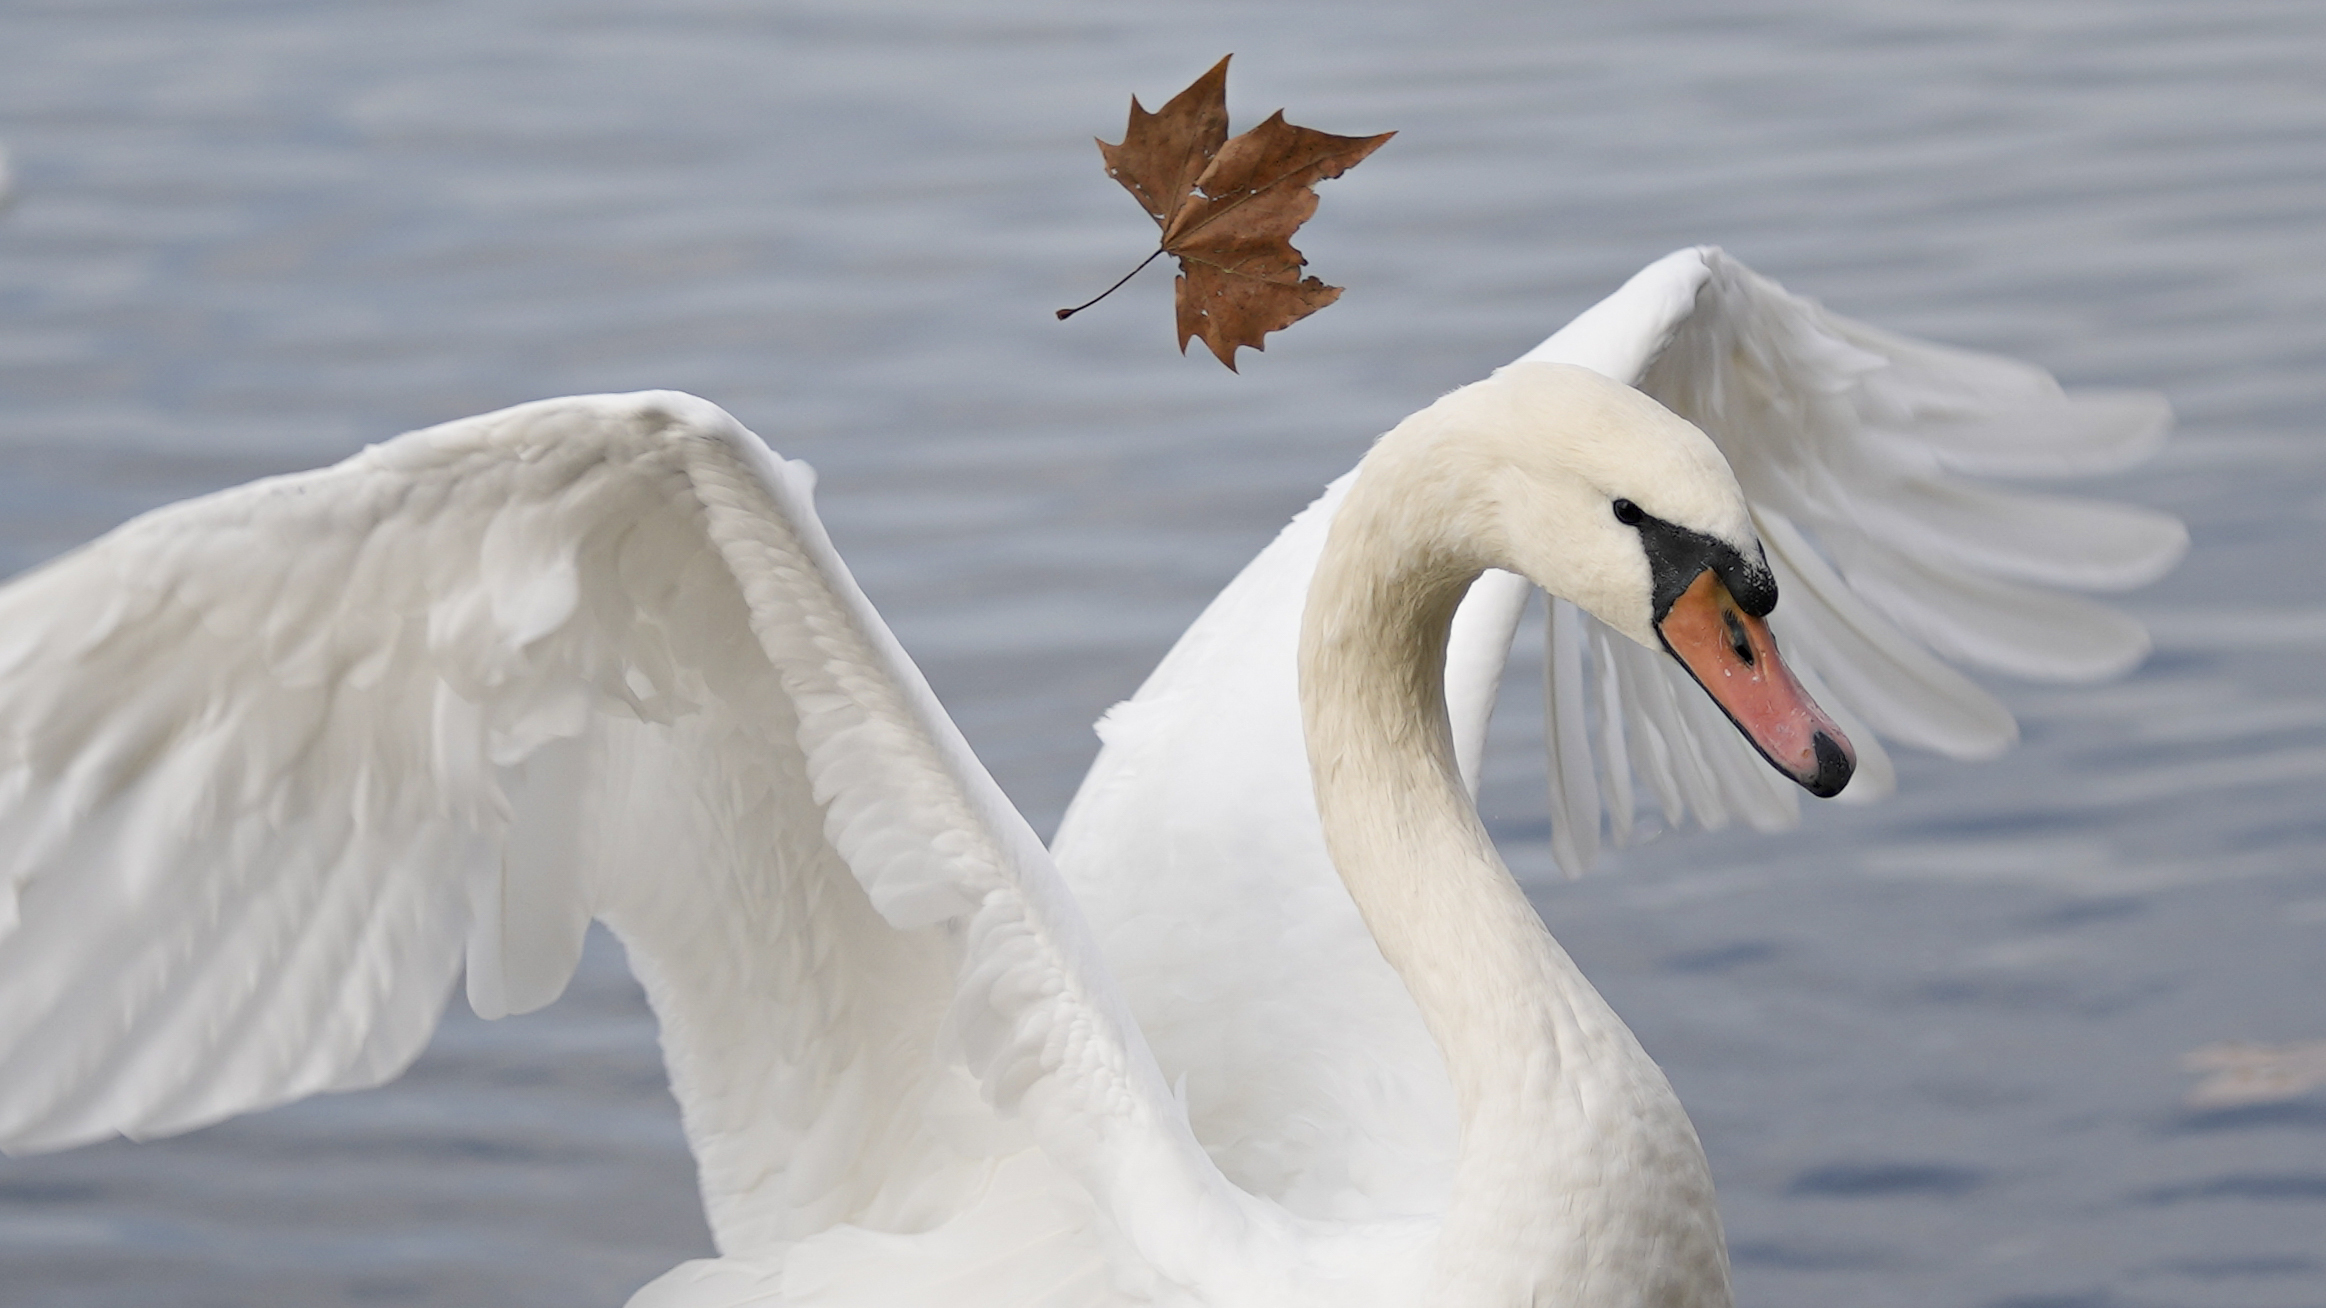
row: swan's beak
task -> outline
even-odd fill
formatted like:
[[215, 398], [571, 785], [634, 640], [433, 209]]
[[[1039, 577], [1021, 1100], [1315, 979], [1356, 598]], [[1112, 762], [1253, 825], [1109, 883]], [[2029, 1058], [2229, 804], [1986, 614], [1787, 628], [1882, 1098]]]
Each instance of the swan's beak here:
[[1854, 750], [1838, 727], [1810, 698], [1783, 663], [1765, 620], [1742, 611], [1714, 569], [1706, 566], [1673, 603], [1656, 626], [1663, 642], [1770, 764], [1819, 797], [1831, 797], [1844, 789], [1855, 767]]

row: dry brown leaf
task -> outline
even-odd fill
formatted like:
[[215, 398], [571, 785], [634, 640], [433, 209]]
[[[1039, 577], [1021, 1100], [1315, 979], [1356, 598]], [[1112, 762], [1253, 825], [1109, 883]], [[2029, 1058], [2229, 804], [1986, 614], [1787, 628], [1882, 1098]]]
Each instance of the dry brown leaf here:
[[1264, 349], [1264, 337], [1335, 301], [1342, 289], [1299, 274], [1306, 262], [1289, 238], [1317, 209], [1316, 183], [1343, 174], [1396, 133], [1347, 138], [1287, 124], [1281, 111], [1248, 132], [1228, 138], [1224, 87], [1228, 57], [1152, 114], [1133, 99], [1124, 141], [1099, 144], [1108, 173], [1130, 191], [1162, 229], [1157, 255], [1170, 254], [1181, 261], [1175, 292], [1180, 349], [1197, 336], [1233, 371], [1236, 348]]

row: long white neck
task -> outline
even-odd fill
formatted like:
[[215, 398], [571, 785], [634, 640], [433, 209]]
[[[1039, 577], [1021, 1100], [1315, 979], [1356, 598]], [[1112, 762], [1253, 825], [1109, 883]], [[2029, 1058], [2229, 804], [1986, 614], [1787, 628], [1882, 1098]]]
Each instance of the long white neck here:
[[1481, 569], [1509, 564], [1463, 515], [1487, 499], [1460, 458], [1440, 458], [1432, 436], [1408, 437], [1401, 428], [1377, 445], [1337, 514], [1309, 596], [1301, 646], [1301, 694], [1318, 803], [1333, 861], [1386, 958], [1410, 989], [1450, 1071], [1461, 1116], [1461, 1148], [1450, 1210], [1439, 1241], [1435, 1304], [1451, 1308], [1614, 1308], [1726, 1308], [1727, 1265], [1708, 1170], [1693, 1129], [1661, 1073], [1547, 930], [1500, 860], [1458, 775], [1444, 701], [1444, 659], [1453, 610]]

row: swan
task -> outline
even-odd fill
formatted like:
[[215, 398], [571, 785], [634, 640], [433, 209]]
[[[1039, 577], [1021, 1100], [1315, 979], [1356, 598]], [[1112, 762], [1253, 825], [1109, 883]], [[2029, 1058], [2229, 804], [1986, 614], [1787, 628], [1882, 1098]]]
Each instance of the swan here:
[[1640, 827], [1646, 798], [1670, 826], [1788, 821], [1794, 795], [1889, 784], [1881, 737], [1973, 757], [2009, 743], [2011, 717], [1947, 660], [2070, 679], [2121, 671], [2146, 647], [2137, 624], [2056, 589], [2129, 587], [2171, 566], [2185, 538], [2162, 514], [1986, 487], [1965, 474], [2081, 472], [2139, 459], [2162, 437], [2166, 414], [2145, 395], [2066, 396], [2035, 368], [1892, 337], [1824, 312], [1706, 246], [1670, 255], [1515, 363], [1401, 422], [1238, 577], [1101, 729], [1102, 750], [1049, 851], [993, 783], [843, 565], [812, 509], [813, 479], [704, 400], [669, 392], [547, 400], [403, 435], [338, 464], [159, 509], [0, 588], [0, 1147], [19, 1152], [178, 1132], [309, 1094], [383, 1083], [416, 1058], [457, 982], [483, 1017], [537, 1009], [562, 991], [592, 918], [613, 929], [652, 1002], [719, 1256], [683, 1264], [636, 1293], [634, 1308], [770, 1305], [1726, 1305], [1729, 1280], [1708, 1167], [1687, 1116], [1655, 1065], [1555, 942], [1501, 863], [1472, 803], [1484, 720], [1528, 591], [1551, 592], [1550, 729], [1558, 858], [1573, 870]]

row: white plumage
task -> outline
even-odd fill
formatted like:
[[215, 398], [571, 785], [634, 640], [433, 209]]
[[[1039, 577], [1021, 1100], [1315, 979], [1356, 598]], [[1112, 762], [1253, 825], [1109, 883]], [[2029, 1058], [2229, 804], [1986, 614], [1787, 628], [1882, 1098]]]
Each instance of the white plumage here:
[[[1101, 732], [1107, 742], [1049, 854], [993, 784], [839, 561], [810, 507], [811, 478], [702, 400], [658, 393], [545, 401], [404, 436], [343, 463], [158, 510], [0, 590], [0, 1040], [0, 1144], [17, 1151], [175, 1132], [310, 1093], [391, 1079], [420, 1051], [456, 979], [486, 1017], [539, 1007], [564, 988], [590, 918], [613, 927], [651, 996], [722, 1258], [679, 1268], [639, 1294], [638, 1305], [1328, 1303], [1726, 1302], [1725, 1272], [1693, 1134], [1646, 1057], [1535, 924], [1487, 849], [1447, 855], [1505, 952], [1427, 949], [1428, 917], [1371, 933], [1328, 854], [1303, 743], [1298, 658], [1303, 608], [1352, 478], [1338, 483], [1228, 588]], [[1528, 356], [1632, 382], [1707, 432], [1736, 473], [1621, 492], [1751, 515], [1785, 597], [1772, 621], [1798, 670], [1858, 740], [1861, 786], [1888, 780], [1874, 735], [1971, 757], [2009, 743], [2009, 715], [1940, 657], [2034, 676], [2091, 677], [2127, 667], [2145, 647], [2137, 625], [2053, 589], [2136, 585], [2178, 557], [2179, 526], [2151, 512], [1994, 490], [1967, 475], [2089, 472], [2140, 458], [2166, 425], [2149, 397], [2066, 397], [2034, 368], [1893, 338], [1825, 314], [1707, 249], [1671, 255]], [[1637, 625], [1553, 603], [1551, 733], [1558, 855], [1578, 869], [1651, 798], [1670, 824], [1790, 821], [1794, 796]], [[1516, 367], [1415, 417], [1382, 447], [1404, 449], [1482, 405], [1520, 413], [1482, 447], [1600, 481], [1657, 464], [1656, 447], [1604, 468], [1560, 443], [1567, 370]], [[1490, 572], [1464, 601], [1445, 666], [1455, 753], [1469, 776], [1527, 582]], [[1538, 1021], [1551, 1056], [1512, 1099], [1447, 1022]], [[1361, 898], [1394, 841], [1469, 811], [1458, 801], [1373, 840], [1342, 815], [1333, 838]], [[1331, 556], [1396, 572], [1395, 534], [1347, 528]], [[1538, 998], [1500, 1017], [1445, 997], [1469, 984]], [[1466, 1114], [1474, 1144], [1498, 1131], [1493, 1176], [1457, 1139]]]

